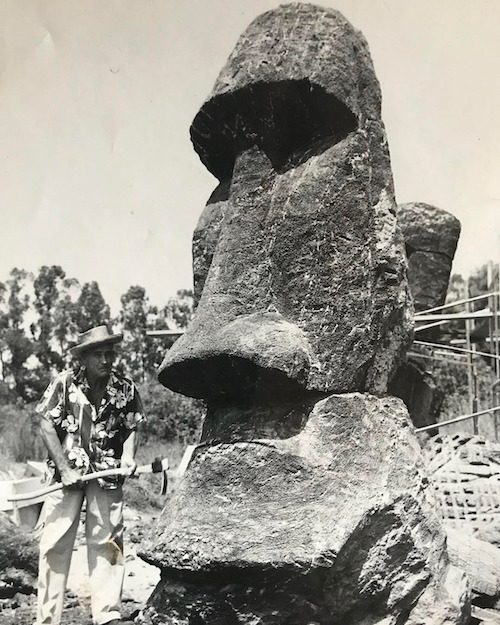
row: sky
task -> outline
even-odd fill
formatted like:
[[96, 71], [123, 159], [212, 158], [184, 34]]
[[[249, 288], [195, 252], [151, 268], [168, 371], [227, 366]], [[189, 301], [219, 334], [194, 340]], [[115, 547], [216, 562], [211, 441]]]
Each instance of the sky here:
[[[163, 305], [180, 288], [191, 288], [191, 234], [216, 181], [199, 160], [189, 141], [189, 125], [208, 94], [241, 32], [257, 15], [280, 4], [269, 0], [5, 0], [0, 0], [0, 184], [1, 228], [0, 282], [14, 265], [34, 272], [43, 264], [60, 264], [70, 276], [84, 282], [97, 279], [105, 298], [116, 312], [120, 296], [134, 283], [145, 287], [152, 304]], [[452, 212], [463, 224], [453, 271], [467, 275], [487, 260], [500, 261], [500, 256], [500, 0], [328, 0], [318, 3], [340, 10], [367, 38], [383, 93], [383, 116], [389, 141], [397, 202], [424, 201]]]

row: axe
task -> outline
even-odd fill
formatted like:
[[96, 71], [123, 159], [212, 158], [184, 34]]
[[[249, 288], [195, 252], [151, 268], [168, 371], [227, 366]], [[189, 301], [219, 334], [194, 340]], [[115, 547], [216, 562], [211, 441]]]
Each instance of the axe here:
[[[152, 463], [137, 467], [133, 475], [138, 475], [150, 473], [162, 473], [162, 478], [161, 495], [165, 495], [167, 490], [168, 483], [167, 479], [168, 459], [155, 458]], [[63, 489], [62, 483], [58, 482], [40, 490], [14, 495], [8, 498], [8, 502], [16, 502], [25, 501], [49, 494], [56, 491]], [[99, 478], [115, 476], [127, 476], [128, 470], [124, 468], [113, 468], [91, 473], [85, 475], [81, 477], [81, 482], [87, 482]]]

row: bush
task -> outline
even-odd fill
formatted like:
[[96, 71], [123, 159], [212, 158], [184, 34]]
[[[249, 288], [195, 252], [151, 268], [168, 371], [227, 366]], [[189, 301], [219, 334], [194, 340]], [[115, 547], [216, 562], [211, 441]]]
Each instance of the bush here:
[[198, 441], [205, 412], [205, 407], [203, 401], [189, 398], [174, 392], [164, 387], [152, 376], [148, 376], [143, 384], [139, 385], [139, 390], [144, 406], [145, 413], [147, 418], [141, 429], [143, 437], [157, 441], [168, 442], [175, 442], [185, 445]]
[[[468, 386], [467, 367], [463, 364], [435, 361], [432, 371], [436, 384], [444, 393], [444, 399], [440, 414], [439, 421], [443, 421], [467, 414], [471, 411]], [[494, 373], [489, 365], [480, 358], [475, 358], [475, 364], [477, 387], [478, 410], [492, 406], [491, 387], [495, 379]], [[478, 428], [479, 434], [491, 440], [495, 440], [496, 427], [495, 420], [491, 415], [486, 414], [478, 417]], [[461, 433], [473, 433], [473, 420], [467, 420], [447, 427], [446, 431], [448, 434]]]
[[4, 458], [13, 462], [24, 462], [28, 460], [38, 460], [42, 459], [46, 456], [46, 452], [44, 444], [38, 432], [37, 422], [33, 417], [33, 404], [24, 405], [21, 403], [10, 403], [0, 406], [0, 457]]

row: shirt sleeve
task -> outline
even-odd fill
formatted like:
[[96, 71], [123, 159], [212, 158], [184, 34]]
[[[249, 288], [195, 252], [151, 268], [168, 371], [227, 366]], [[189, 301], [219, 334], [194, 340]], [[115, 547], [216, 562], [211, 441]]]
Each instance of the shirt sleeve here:
[[124, 426], [127, 431], [135, 431], [137, 427], [145, 418], [142, 402], [137, 388], [133, 384], [133, 396], [126, 406], [124, 421]]
[[63, 377], [59, 374], [47, 388], [40, 401], [35, 408], [35, 412], [39, 414], [42, 418], [52, 422], [55, 425], [60, 425], [64, 417], [64, 382]]

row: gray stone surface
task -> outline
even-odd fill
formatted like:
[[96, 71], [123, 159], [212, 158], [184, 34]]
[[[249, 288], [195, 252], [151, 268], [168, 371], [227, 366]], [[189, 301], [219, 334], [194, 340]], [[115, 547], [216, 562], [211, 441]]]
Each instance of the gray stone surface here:
[[398, 211], [398, 221], [404, 236], [409, 265], [408, 277], [416, 311], [420, 311], [442, 305], [445, 301], [452, 263], [459, 237], [461, 228], [459, 220], [445, 210], [423, 203], [414, 202], [400, 205]]
[[[408, 260], [408, 280], [416, 311], [423, 311], [445, 304], [453, 258], [460, 233], [460, 223], [453, 215], [439, 208], [423, 203], [409, 203], [398, 206], [398, 221], [403, 233]], [[403, 399], [409, 410], [413, 423], [418, 427], [437, 423], [443, 396], [442, 391], [436, 387], [432, 375], [432, 360], [425, 358], [429, 350], [414, 345], [412, 351], [420, 353], [421, 357], [412, 357], [398, 369], [391, 382], [389, 389], [391, 393]], [[437, 326], [421, 331], [417, 331], [415, 337], [420, 340], [434, 342], [438, 340], [442, 329]]]
[[[437, 423], [444, 397], [444, 392], [437, 386], [431, 373], [426, 370], [428, 363], [423, 358], [411, 358], [399, 367], [389, 386], [389, 393], [403, 400], [408, 410], [413, 423], [418, 428]], [[428, 430], [428, 436], [436, 434], [438, 430]], [[413, 349], [417, 352], [417, 345]]]
[[206, 165], [222, 181], [199, 220], [193, 244], [195, 289], [199, 302], [196, 317], [185, 335], [169, 351], [158, 375], [163, 384], [186, 394], [205, 397], [214, 392], [226, 398], [234, 388], [251, 395], [262, 376], [273, 375], [272, 388], [287, 395], [292, 388], [322, 392], [345, 392], [355, 390], [383, 393], [398, 360], [411, 337], [412, 317], [406, 283], [403, 242], [397, 227], [391, 168], [384, 128], [380, 116], [380, 92], [365, 41], [339, 13], [309, 5], [285, 5], [258, 18], [242, 36], [216, 84], [211, 98], [203, 105], [192, 126], [193, 145]]
[[[223, 442], [199, 448], [172, 504], [164, 508], [154, 540], [145, 550], [144, 557], [161, 568], [168, 583], [160, 584], [150, 600], [151, 608], [167, 616], [165, 623], [189, 623], [198, 618], [200, 623], [323, 623], [369, 623], [367, 615], [391, 616], [391, 624], [407, 622], [402, 618], [425, 592], [442, 600], [444, 578], [451, 573], [447, 565], [444, 534], [424, 498], [426, 480], [420, 450], [401, 400], [358, 394], [334, 395], [309, 406], [303, 405], [303, 424], [295, 415], [296, 435], [279, 438], [258, 438], [260, 418], [248, 427], [248, 411], [238, 420], [233, 413], [232, 423], [243, 424], [226, 435], [217, 413], [210, 417], [216, 424], [210, 431]], [[463, 606], [456, 594], [450, 593], [448, 611], [460, 624]], [[465, 581], [457, 573], [458, 588], [465, 592]], [[269, 414], [267, 421], [281, 423], [276, 414]]]
[[343, 625], [466, 624], [469, 609], [467, 587], [463, 574], [449, 565], [443, 532], [426, 495], [427, 482], [419, 447], [402, 401], [385, 396], [393, 372], [411, 340], [413, 314], [408, 289], [403, 239], [398, 228], [388, 149], [380, 112], [380, 91], [364, 38], [337, 12], [306, 4], [293, 4], [263, 14], [247, 28], [192, 125], [193, 144], [205, 165], [220, 181], [200, 219], [193, 238], [196, 315], [189, 328], [168, 353], [159, 371], [160, 382], [174, 390], [206, 400], [208, 408], [201, 442], [173, 500], [166, 506], [142, 555], [163, 572], [144, 617], [147, 624], [178, 625]]

